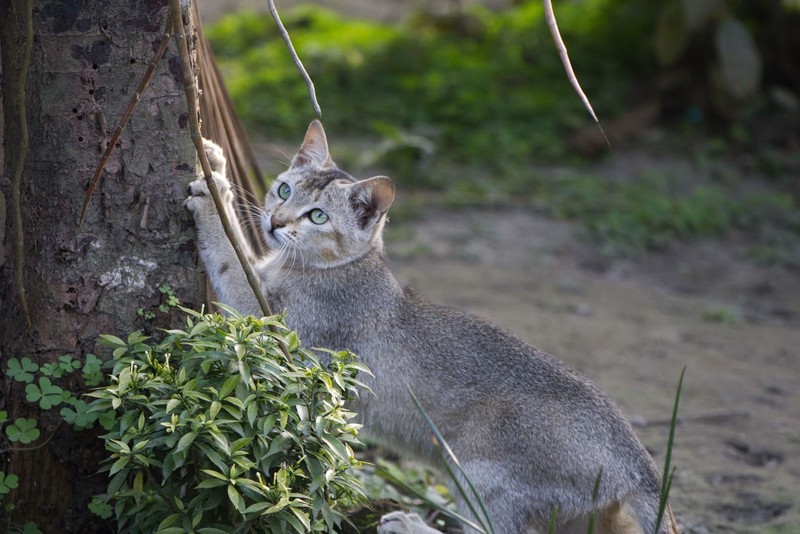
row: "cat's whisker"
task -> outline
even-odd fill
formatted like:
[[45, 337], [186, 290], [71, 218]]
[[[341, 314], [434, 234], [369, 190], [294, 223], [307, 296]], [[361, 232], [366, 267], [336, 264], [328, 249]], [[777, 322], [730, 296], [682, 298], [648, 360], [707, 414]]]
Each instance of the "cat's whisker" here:
[[241, 185], [236, 183], [230, 183], [231, 190], [236, 194], [237, 201], [244, 204], [257, 204], [260, 200], [255, 193], [245, 188]]

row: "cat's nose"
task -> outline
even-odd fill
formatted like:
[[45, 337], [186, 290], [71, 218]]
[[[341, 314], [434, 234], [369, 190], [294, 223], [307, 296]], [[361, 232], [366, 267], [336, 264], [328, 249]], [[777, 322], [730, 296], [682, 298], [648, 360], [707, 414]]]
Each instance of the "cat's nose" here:
[[276, 229], [281, 228], [286, 226], [286, 221], [276, 217], [277, 216], [273, 215], [270, 220], [271, 227], [271, 231], [274, 231]]

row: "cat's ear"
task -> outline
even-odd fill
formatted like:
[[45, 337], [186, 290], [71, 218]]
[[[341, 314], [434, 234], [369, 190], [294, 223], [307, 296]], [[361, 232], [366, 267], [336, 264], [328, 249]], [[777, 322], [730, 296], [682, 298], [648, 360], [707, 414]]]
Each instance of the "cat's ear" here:
[[321, 167], [330, 167], [334, 165], [329, 152], [328, 144], [324, 130], [320, 121], [314, 119], [309, 126], [302, 145], [292, 161], [291, 167], [302, 167], [310, 164]]
[[395, 188], [392, 180], [385, 176], [377, 176], [368, 179], [356, 182], [350, 186], [351, 190], [349, 198], [352, 207], [356, 215], [359, 226], [363, 229], [368, 225], [377, 222], [384, 213], [388, 210], [394, 199]]

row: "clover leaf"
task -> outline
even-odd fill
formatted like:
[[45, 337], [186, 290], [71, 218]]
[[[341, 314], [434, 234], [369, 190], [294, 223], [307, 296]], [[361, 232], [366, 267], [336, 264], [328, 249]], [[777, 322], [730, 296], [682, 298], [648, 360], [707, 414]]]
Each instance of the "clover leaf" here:
[[46, 377], [40, 377], [38, 385], [32, 383], [27, 385], [25, 390], [26, 394], [26, 400], [32, 403], [38, 403], [41, 409], [47, 410], [61, 403], [63, 399], [63, 389], [56, 385], [54, 385], [50, 379]]
[[49, 377], [58, 378], [62, 377], [64, 374], [64, 370], [60, 367], [58, 363], [54, 362], [44, 363], [40, 368], [40, 372], [44, 375]]
[[22, 530], [22, 534], [42, 534], [42, 532], [34, 522], [30, 521], [24, 524]]
[[78, 430], [87, 429], [92, 427], [94, 422], [98, 419], [99, 414], [96, 412], [90, 412], [88, 404], [84, 401], [80, 400], [76, 400], [73, 404], [74, 409], [69, 407], [62, 408], [60, 412], [66, 422], [73, 425]]
[[64, 355], [59, 358], [59, 366], [65, 373], [70, 373], [77, 369], [81, 367], [80, 361], [76, 359], [71, 355]]
[[1, 425], [8, 421], [8, 412], [5, 410], [0, 410], [0, 425]]
[[38, 364], [34, 363], [30, 358], [25, 357], [20, 360], [16, 358], [11, 358], [8, 363], [8, 369], [7, 374], [17, 381], [22, 382], [31, 383], [34, 379], [33, 373], [37, 372], [39, 368]]
[[31, 443], [40, 437], [40, 432], [36, 427], [37, 423], [36, 419], [17, 418], [13, 424], [9, 425], [6, 429], [6, 435], [11, 442], [19, 442], [25, 444]]
[[88, 505], [89, 510], [96, 515], [103, 519], [109, 519], [113, 514], [113, 509], [110, 504], [106, 503], [102, 495], [95, 495], [92, 499]]
[[18, 487], [18, 483], [19, 479], [17, 475], [13, 474], [7, 474], [0, 470], [0, 495], [7, 494], [10, 490]]
[[85, 362], [83, 366], [83, 375], [84, 381], [87, 386], [95, 386], [100, 385], [103, 379], [102, 369], [102, 360], [93, 354], [87, 354]]

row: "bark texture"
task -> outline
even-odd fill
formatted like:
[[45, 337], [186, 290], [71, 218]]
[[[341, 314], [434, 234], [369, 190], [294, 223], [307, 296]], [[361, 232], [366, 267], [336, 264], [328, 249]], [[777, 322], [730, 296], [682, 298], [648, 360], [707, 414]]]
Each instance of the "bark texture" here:
[[[27, 79], [20, 79], [20, 47], [25, 38], [23, 10], [28, 0], [0, 0], [3, 84], [2, 89], [5, 145], [0, 193], [0, 215], [4, 226], [0, 236], [0, 364], [3, 373], [0, 385], [0, 409], [7, 409], [11, 417], [38, 416], [43, 435], [38, 444], [55, 432], [53, 439], [40, 449], [0, 454], [0, 470], [20, 476], [20, 487], [5, 498], [16, 505], [15, 520], [34, 520], [44, 532], [94, 532], [103, 530], [87, 511], [87, 501], [106, 484], [105, 474], [96, 474], [103, 445], [88, 432], [76, 433], [59, 423], [58, 407], [45, 415], [24, 402], [24, 386], [4, 375], [9, 358], [27, 356], [41, 365], [68, 353], [82, 358], [86, 353], [105, 354], [96, 344], [100, 332], [124, 336], [132, 330], [156, 326], [136, 314], [138, 309], [158, 311], [160, 284], [169, 284], [188, 307], [203, 301], [198, 288], [193, 227], [181, 206], [187, 183], [195, 177], [196, 156], [189, 136], [178, 55], [172, 43], [107, 164], [82, 227], [76, 225], [89, 179], [137, 84], [160, 43], [168, 11], [167, 0], [95, 0], [91, 2], [48, 0], [33, 2], [32, 21], [35, 35]], [[25, 83], [29, 150], [23, 170], [20, 190], [24, 247], [15, 245], [11, 187], [20, 138], [19, 104], [15, 97], [19, 83]], [[15, 265], [18, 254], [24, 254], [23, 282], [30, 311], [30, 326], [20, 305]], [[77, 382], [61, 385], [81, 388]]]

